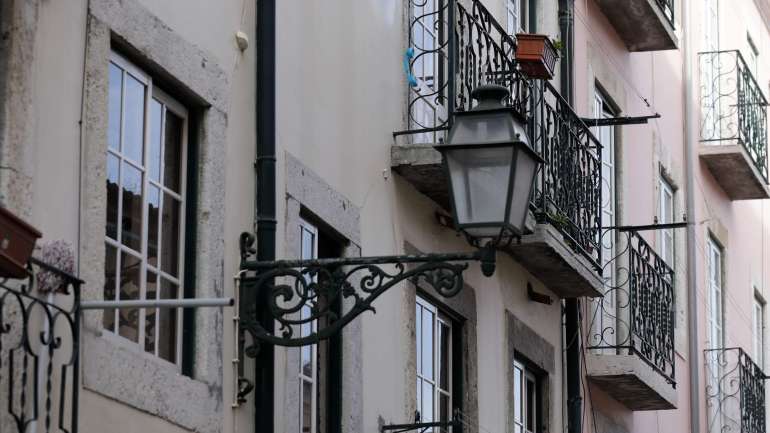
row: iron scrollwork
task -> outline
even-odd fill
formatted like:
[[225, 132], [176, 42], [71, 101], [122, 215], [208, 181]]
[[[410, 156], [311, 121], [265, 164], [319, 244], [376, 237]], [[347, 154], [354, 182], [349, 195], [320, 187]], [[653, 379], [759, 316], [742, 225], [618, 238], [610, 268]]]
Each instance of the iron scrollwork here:
[[[283, 260], [267, 262], [249, 260], [250, 246], [254, 239], [249, 233], [242, 236], [242, 258], [241, 269], [245, 271], [240, 278], [244, 310], [241, 316], [241, 326], [257, 344], [261, 342], [282, 346], [302, 346], [314, 344], [338, 334], [342, 328], [365, 311], [376, 312], [373, 303], [384, 292], [402, 282], [409, 281], [418, 286], [428, 286], [444, 297], [453, 297], [463, 289], [463, 274], [470, 261], [480, 261], [484, 275], [492, 275], [495, 265], [495, 250], [491, 245], [470, 253], [411, 255], [310, 260]], [[277, 326], [275, 330], [264, 327], [257, 316], [257, 299], [267, 303], [267, 313]], [[246, 347], [246, 355], [254, 356], [257, 346]]]
[[675, 385], [674, 332], [675, 317], [673, 283], [673, 270], [638, 233], [632, 231], [622, 232], [610, 229], [603, 233], [603, 246], [612, 253], [603, 266], [605, 288], [603, 297], [589, 302], [591, 322], [587, 347], [598, 354], [615, 354], [624, 353], [638, 356], [666, 379], [670, 384]]
[[[2, 401], [0, 416], [0, 430], [7, 428], [20, 433], [28, 432], [34, 424], [41, 431], [50, 431], [54, 425], [63, 433], [78, 433], [79, 347], [80, 317], [79, 313], [81, 280], [65, 272], [33, 258], [28, 265], [29, 276], [25, 279], [0, 279], [0, 380], [6, 401]], [[42, 291], [38, 283], [43, 280], [47, 281], [48, 292]]]
[[716, 432], [765, 433], [765, 396], [764, 381], [768, 378], [757, 364], [740, 348], [719, 348], [704, 350], [707, 376], [706, 381], [706, 392], [708, 415], [708, 432]]

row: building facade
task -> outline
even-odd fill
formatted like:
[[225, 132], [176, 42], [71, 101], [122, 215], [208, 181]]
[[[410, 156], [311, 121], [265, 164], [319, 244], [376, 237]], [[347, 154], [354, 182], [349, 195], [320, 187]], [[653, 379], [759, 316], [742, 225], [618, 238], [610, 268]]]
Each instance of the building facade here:
[[[543, 433], [766, 432], [767, 310], [770, 279], [766, 94], [770, 91], [770, 3], [766, 0], [362, 0], [356, 1], [302, 0], [80, 0], [76, 1], [6, 0], [0, 4], [0, 204], [43, 232], [33, 256], [77, 276], [66, 289], [46, 288], [45, 268], [32, 261], [32, 279], [0, 283], [0, 432], [64, 431], [257, 432], [307, 433], [421, 431]], [[488, 277], [472, 259], [457, 294], [442, 288], [439, 272], [396, 284], [337, 332], [313, 339], [357, 308], [355, 297], [418, 265], [391, 264], [358, 269], [340, 293], [315, 293], [344, 267], [282, 275], [277, 294], [255, 293], [258, 261], [343, 259], [478, 251], [479, 239], [455, 231], [452, 195], [439, 151], [457, 115], [475, 106], [471, 92], [481, 84], [501, 84], [511, 95], [502, 102], [525, 124], [529, 146], [544, 160], [535, 176], [524, 235], [496, 239], [496, 272]], [[534, 78], [516, 59], [519, 34], [543, 34], [553, 41], [559, 57], [551, 80]], [[309, 341], [291, 348], [254, 339], [258, 323], [267, 323], [269, 337]], [[493, 174], [474, 187], [495, 198]], [[179, 300], [199, 300], [199, 306], [176, 307]]]

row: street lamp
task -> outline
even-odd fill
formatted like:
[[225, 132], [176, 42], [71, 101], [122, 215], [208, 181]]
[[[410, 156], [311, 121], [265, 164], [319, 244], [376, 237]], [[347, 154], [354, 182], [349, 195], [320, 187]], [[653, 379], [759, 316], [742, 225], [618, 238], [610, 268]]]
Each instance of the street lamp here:
[[510, 94], [504, 86], [488, 84], [474, 89], [471, 96], [479, 102], [473, 109], [456, 114], [446, 143], [435, 148], [442, 153], [445, 169], [448, 177], [454, 220], [457, 228], [473, 239], [496, 239], [524, 233], [532, 187], [538, 166], [544, 160], [531, 149], [524, 121], [510, 108], [503, 106], [502, 101]]
[[[363, 312], [374, 309], [372, 303], [385, 292], [405, 281], [432, 288], [439, 296], [447, 298], [457, 295], [464, 287], [463, 274], [470, 262], [479, 262], [483, 275], [490, 276], [494, 273], [496, 239], [523, 234], [535, 172], [542, 160], [530, 147], [525, 125], [515, 112], [501, 104], [509, 94], [506, 88], [495, 85], [482, 85], [471, 94], [479, 103], [472, 110], [456, 114], [446, 143], [435, 147], [443, 154], [452, 200], [453, 214], [457, 225], [479, 249], [472, 252], [301, 260], [254, 261], [253, 235], [244, 232], [241, 237], [241, 271], [237, 279], [241, 293], [240, 328], [250, 334], [255, 344], [245, 351], [253, 355], [258, 342], [284, 346], [303, 346], [317, 343], [334, 335]], [[298, 314], [305, 307], [309, 307], [307, 316]], [[262, 306], [261, 313], [256, 312], [257, 299]], [[488, 239], [481, 247], [479, 240]], [[300, 329], [312, 329], [309, 334]]]

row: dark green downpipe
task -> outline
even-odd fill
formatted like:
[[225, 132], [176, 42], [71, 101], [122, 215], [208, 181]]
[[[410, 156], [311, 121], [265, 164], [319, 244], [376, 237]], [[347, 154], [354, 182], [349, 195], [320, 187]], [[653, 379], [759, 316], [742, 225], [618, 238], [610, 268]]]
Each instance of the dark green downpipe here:
[[[256, 159], [255, 163], [256, 199], [256, 227], [257, 259], [261, 261], [275, 261], [276, 219], [276, 175], [275, 110], [276, 96], [275, 92], [276, 42], [276, 0], [256, 0], [256, 26], [255, 33], [257, 38], [255, 83], [256, 87]], [[274, 433], [274, 346], [262, 342], [256, 360], [255, 383], [255, 433]], [[257, 316], [267, 330], [274, 326], [267, 307], [267, 292], [256, 294]]]
[[[575, 298], [570, 298], [565, 300], [565, 326], [566, 356], [568, 433], [582, 433], [582, 426], [581, 365], [581, 345], [579, 311], [579, 300]], [[559, 22], [561, 38], [563, 43], [563, 49], [560, 64], [560, 92], [570, 105], [574, 107], [573, 76], [574, 62], [574, 0], [559, 0]]]

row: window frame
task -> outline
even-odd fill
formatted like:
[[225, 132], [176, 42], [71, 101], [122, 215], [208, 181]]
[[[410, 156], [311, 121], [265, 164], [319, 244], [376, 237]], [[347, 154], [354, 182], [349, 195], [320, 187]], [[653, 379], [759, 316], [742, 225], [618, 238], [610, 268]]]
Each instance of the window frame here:
[[532, 6], [528, 0], [505, 0], [506, 18], [506, 28], [510, 36], [514, 36], [518, 33], [525, 33], [529, 32], [530, 10]]
[[[416, 345], [415, 358], [415, 367], [416, 379], [420, 386], [416, 388], [416, 409], [420, 414], [420, 422], [436, 422], [440, 421], [441, 412], [440, 399], [442, 395], [446, 397], [448, 406], [447, 421], [453, 419], [453, 411], [456, 397], [454, 393], [455, 389], [454, 365], [455, 345], [454, 337], [456, 328], [452, 318], [424, 296], [417, 294], [415, 304], [415, 341]], [[422, 350], [422, 315], [418, 316], [418, 312], [422, 313], [423, 309], [433, 314], [432, 335], [432, 370], [433, 378], [428, 378], [421, 374], [421, 367], [424, 354]], [[446, 362], [448, 389], [443, 389], [440, 385], [440, 372], [442, 367], [439, 360], [441, 351], [439, 335], [439, 330], [442, 324], [450, 331], [446, 339], [448, 344]], [[423, 409], [422, 388], [427, 381], [433, 388], [432, 403], [432, 413], [430, 419], [426, 418]]]
[[[675, 202], [675, 189], [665, 177], [659, 177], [658, 224], [669, 224], [674, 223], [676, 217]], [[675, 234], [672, 228], [658, 230], [659, 253], [662, 259], [673, 269], [675, 263], [676, 255]], [[667, 238], [670, 242], [670, 252], [666, 242]], [[666, 204], [668, 198], [668, 208]]]
[[[186, 107], [155, 85], [151, 75], [114, 50], [109, 55], [107, 76], [112, 64], [122, 70], [119, 136], [122, 145], [125, 131], [125, 105], [126, 76], [130, 75], [144, 86], [142, 146], [142, 161], [135, 161], [125, 154], [124, 150], [111, 148], [108, 141], [105, 152], [105, 161], [111, 155], [118, 159], [119, 165], [116, 240], [105, 233], [104, 244], [114, 248], [117, 256], [115, 269], [116, 277], [120, 275], [122, 253], [140, 260], [140, 276], [139, 299], [147, 299], [147, 279], [148, 271], [156, 275], [156, 299], [160, 299], [162, 287], [159, 283], [162, 277], [177, 286], [177, 300], [184, 297], [186, 222], [188, 166], [189, 130], [190, 114]], [[120, 309], [107, 309], [102, 314], [114, 314], [112, 330], [102, 327], [106, 331], [104, 335], [174, 367], [178, 372], [182, 373], [183, 341], [183, 310], [176, 308], [175, 321], [175, 358], [173, 362], [160, 356], [158, 332], [159, 308], [155, 309], [156, 333], [153, 352], [145, 351], [145, 332], [148, 308], [138, 308], [139, 316], [136, 342], [120, 334]], [[141, 227], [140, 252], [124, 244], [122, 239], [123, 189], [123, 164], [128, 164], [140, 172], [142, 179]], [[175, 277], [162, 269], [162, 213], [164, 194], [169, 194], [179, 202], [179, 217], [177, 262], [177, 276]], [[180, 120], [179, 193], [164, 185], [165, 163], [165, 129], [166, 110], [173, 112]], [[152, 100], [157, 100], [165, 108], [162, 112], [162, 122], [159, 128], [161, 135], [159, 181], [149, 180], [150, 154], [149, 149], [152, 129], [150, 108]], [[149, 265], [149, 206], [148, 193], [150, 184], [159, 190], [158, 228], [157, 265]], [[115, 278], [115, 299], [120, 301], [120, 278]]]
[[[514, 388], [513, 393], [513, 397], [514, 413], [512, 418], [514, 423], [513, 428], [513, 433], [539, 433], [542, 428], [542, 409], [541, 405], [542, 393], [542, 382], [541, 375], [531, 367], [529, 362], [516, 357], [513, 362], [512, 371], [514, 376], [513, 383]], [[527, 387], [530, 382], [534, 390], [531, 400], [527, 395]], [[530, 421], [528, 411], [530, 402], [533, 405], [532, 414], [533, 419]], [[520, 420], [516, 420], [516, 410], [518, 409], [521, 415]], [[520, 372], [519, 386], [517, 390], [517, 371]], [[528, 428], [530, 424], [532, 428]]]
[[765, 302], [758, 293], [757, 287], [753, 287], [754, 291], [752, 306], [752, 346], [755, 363], [762, 369], [764, 370], [765, 366], [766, 351], [765, 344]]
[[[298, 376], [299, 384], [299, 420], [299, 433], [317, 433], [319, 428], [318, 423], [319, 393], [318, 356], [318, 348], [316, 343], [311, 345], [299, 347], [300, 357]], [[299, 218], [300, 243], [299, 247], [300, 255], [300, 259], [307, 260], [318, 259], [319, 230], [317, 226], [309, 222], [303, 218]], [[304, 430], [304, 394], [303, 385], [308, 381], [311, 385], [311, 398], [310, 403], [311, 411], [310, 416], [311, 424], [309, 430]], [[305, 350], [309, 350], [309, 355], [311, 360], [310, 375], [305, 375], [303, 369], [303, 358]], [[306, 232], [313, 236], [312, 245], [312, 251], [309, 252], [305, 251], [304, 236]], [[317, 330], [317, 321], [310, 322], [311, 331]], [[299, 316], [302, 317], [302, 309]]]
[[716, 349], [724, 347], [724, 291], [723, 270], [724, 260], [723, 249], [712, 236], [709, 236], [706, 249], [707, 255], [707, 283], [709, 300], [708, 319], [708, 341], [711, 349]]

